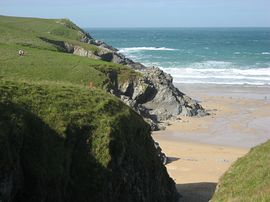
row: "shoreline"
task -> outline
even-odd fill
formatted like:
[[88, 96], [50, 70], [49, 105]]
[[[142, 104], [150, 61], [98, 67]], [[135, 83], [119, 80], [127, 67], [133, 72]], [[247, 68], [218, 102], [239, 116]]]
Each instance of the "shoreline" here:
[[266, 123], [270, 122], [270, 87], [241, 86], [207, 85], [185, 84], [175, 84], [177, 88], [194, 99], [198, 100], [203, 107], [210, 112], [210, 116], [200, 117], [181, 117], [181, 120], [170, 124], [164, 131], [160, 131], [154, 132], [152, 136], [160, 145], [163, 151], [169, 158], [169, 162], [166, 166], [169, 174], [176, 182], [178, 191], [183, 195], [182, 201], [206, 201], [210, 200], [220, 177], [222, 176], [237, 159], [243, 156], [253, 147], [266, 141], [270, 138], [270, 126]]
[[207, 92], [206, 95], [209, 96], [233, 97], [240, 98], [247, 98], [254, 99], [259, 100], [257, 99], [265, 100], [265, 96], [267, 96], [267, 101], [269, 101], [270, 103], [270, 85], [256, 85], [244, 84], [240, 85], [234, 84], [196, 84], [178, 83], [174, 83], [175, 86], [182, 92], [190, 96], [194, 99], [201, 97]]
[[266, 124], [270, 122], [270, 88], [264, 88], [233, 86], [229, 88], [225, 86], [213, 85], [208, 85], [204, 86], [176, 84], [177, 88], [199, 102], [210, 114], [209, 116], [201, 117], [181, 117], [180, 121], [171, 122], [164, 131], [154, 132], [161, 137], [165, 137], [174, 140], [187, 141], [201, 143], [224, 146], [246, 148], [251, 148], [266, 141], [270, 138], [270, 127]]

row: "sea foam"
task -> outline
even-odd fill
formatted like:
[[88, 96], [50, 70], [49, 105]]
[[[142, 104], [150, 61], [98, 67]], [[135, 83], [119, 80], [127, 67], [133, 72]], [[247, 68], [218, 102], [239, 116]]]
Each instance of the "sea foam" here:
[[186, 68], [180, 67], [182, 68], [161, 68], [166, 72], [172, 75], [176, 83], [192, 83], [227, 84], [239, 84], [262, 85], [270, 85], [270, 68], [245, 69], [227, 68], [202, 68], [204, 67], [198, 68], [189, 68], [191, 67]]
[[164, 47], [131, 47], [129, 48], [119, 48], [119, 52], [122, 53], [134, 52], [145, 51], [175, 51], [179, 49], [168, 48]]

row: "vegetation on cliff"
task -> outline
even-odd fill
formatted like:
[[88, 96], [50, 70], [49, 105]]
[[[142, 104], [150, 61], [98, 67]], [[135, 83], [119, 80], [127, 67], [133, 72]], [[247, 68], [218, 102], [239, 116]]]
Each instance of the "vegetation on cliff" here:
[[0, 125], [1, 131], [0, 144], [0, 168], [1, 184], [0, 189], [2, 201], [118, 201], [170, 201], [175, 199], [174, 184], [168, 175], [157, 156], [150, 133], [150, 128], [141, 117], [114, 97], [108, 95], [100, 90], [91, 90], [82, 87], [51, 83], [39, 83], [17, 82], [0, 80], [1, 108]]
[[245, 156], [236, 161], [233, 166], [229, 169], [221, 179], [216, 192], [212, 200], [210, 201], [222, 201], [226, 202], [228, 201], [251, 202], [255, 202], [270, 201], [270, 141], [265, 143], [254, 148]]
[[60, 46], [57, 46], [57, 44], [51, 43], [49, 41], [54, 42], [52, 41], [65, 42], [69, 42], [75, 45], [79, 45], [89, 50], [98, 51], [96, 46], [89, 44], [87, 44], [80, 41], [84, 36], [84, 34], [80, 28], [70, 21], [66, 19], [52, 19], [30, 18], [12, 17], [4, 16], [0, 16], [0, 30], [1, 34], [0, 43], [25, 47], [35, 48], [48, 50], [55, 51], [61, 51]]
[[[81, 42], [85, 33], [68, 20], [53, 20], [9, 17], [0, 16], [0, 183], [0, 201], [107, 201], [169, 201], [177, 201], [177, 194], [174, 182], [168, 175], [166, 169], [161, 163], [154, 146], [149, 125], [135, 112], [116, 97], [105, 91], [112, 89], [121, 82], [142, 76], [126, 66], [77, 56], [61, 51], [62, 44], [56, 44], [60, 41], [79, 45], [91, 51], [98, 51], [95, 46]], [[17, 55], [20, 48], [26, 52], [24, 56]]]

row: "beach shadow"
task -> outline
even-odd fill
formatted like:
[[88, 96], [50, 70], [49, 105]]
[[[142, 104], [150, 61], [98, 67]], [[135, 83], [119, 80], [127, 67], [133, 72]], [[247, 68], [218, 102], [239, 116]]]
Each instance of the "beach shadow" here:
[[215, 191], [217, 184], [218, 183], [206, 182], [200, 182], [202, 183], [197, 183], [181, 184], [177, 184], [176, 187], [178, 191], [181, 195], [183, 197], [180, 197], [179, 202], [208, 202], [212, 197]]
[[167, 157], [167, 164], [169, 164], [180, 159], [181, 158], [173, 157]]

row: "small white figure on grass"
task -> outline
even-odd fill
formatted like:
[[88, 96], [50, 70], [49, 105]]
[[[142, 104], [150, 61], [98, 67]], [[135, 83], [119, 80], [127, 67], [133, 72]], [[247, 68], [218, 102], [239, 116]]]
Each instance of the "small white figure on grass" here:
[[23, 50], [19, 50], [18, 54], [20, 55], [18, 56], [24, 56], [25, 52]]

